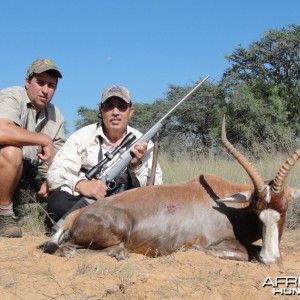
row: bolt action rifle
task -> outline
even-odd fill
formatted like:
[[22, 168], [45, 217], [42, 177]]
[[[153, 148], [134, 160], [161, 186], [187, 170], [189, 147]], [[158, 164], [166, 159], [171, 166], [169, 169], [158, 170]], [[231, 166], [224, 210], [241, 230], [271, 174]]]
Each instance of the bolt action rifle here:
[[[90, 169], [85, 175], [88, 180], [97, 179], [102, 181], [107, 185], [115, 179], [128, 165], [133, 158], [133, 154], [130, 150], [137, 144], [141, 142], [149, 142], [151, 138], [155, 136], [163, 126], [163, 121], [184, 101], [201, 85], [209, 78], [209, 75], [202, 80], [183, 98], [169, 111], [152, 127], [143, 135], [135, 141], [136, 137], [132, 134], [128, 134], [121, 143], [113, 152], [106, 154], [106, 158]], [[84, 207], [96, 201], [86, 197], [82, 197], [53, 227], [54, 230], [57, 230], [61, 225], [68, 214], [76, 209]], [[108, 166], [106, 164], [114, 158], [117, 153], [120, 153], [119, 157]], [[130, 143], [130, 146], [124, 151], [121, 150]]]

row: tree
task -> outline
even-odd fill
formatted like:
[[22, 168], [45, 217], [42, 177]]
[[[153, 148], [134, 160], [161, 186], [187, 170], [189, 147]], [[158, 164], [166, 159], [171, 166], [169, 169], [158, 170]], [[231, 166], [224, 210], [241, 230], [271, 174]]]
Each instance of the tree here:
[[253, 42], [247, 49], [240, 45], [234, 52], [226, 57], [228, 61], [233, 65], [227, 69], [224, 74], [222, 80], [228, 92], [232, 92], [233, 87], [241, 83], [245, 83], [253, 87], [258, 86], [257, 82], [264, 82], [269, 85], [273, 85], [277, 90], [278, 97], [281, 97], [285, 104], [288, 115], [287, 118], [295, 134], [299, 137], [300, 108], [299, 104], [300, 90], [300, 25], [289, 25], [279, 30], [270, 30], [265, 32], [261, 40]]
[[168, 111], [169, 106], [165, 101], [161, 99], [157, 99], [152, 103], [134, 103], [135, 111], [129, 123], [130, 125], [131, 126], [135, 128], [144, 133], [152, 126], [159, 121], [164, 114]]
[[288, 115], [285, 101], [278, 95], [278, 88], [271, 84], [263, 82], [257, 82], [256, 85], [250, 86], [246, 84], [239, 84], [235, 89], [232, 98], [227, 107], [228, 111], [227, 126], [227, 137], [235, 144], [239, 144], [253, 152], [255, 149], [260, 150], [263, 148], [273, 151], [279, 151], [286, 150], [287, 145], [293, 145], [293, 140], [288, 121]]
[[[179, 154], [183, 151], [187, 151], [193, 154], [204, 153], [208, 153], [215, 146], [216, 140], [216, 128], [219, 128], [217, 133], [219, 136], [221, 117], [220, 109], [224, 103], [224, 95], [221, 88], [218, 84], [214, 84], [206, 82], [202, 85], [185, 101], [178, 107], [165, 123], [160, 133], [160, 142], [163, 147], [174, 154]], [[179, 102], [193, 87], [190, 86], [182, 87], [170, 84], [169, 90], [166, 94], [166, 99], [160, 101], [160, 105], [164, 103], [165, 113]], [[156, 109], [160, 106], [156, 104]], [[160, 109], [161, 116], [163, 115]]]
[[89, 125], [95, 123], [99, 121], [98, 114], [98, 110], [96, 109], [91, 109], [84, 106], [80, 106], [77, 111], [77, 112], [80, 117], [80, 119], [76, 120], [75, 127], [76, 125], [76, 130], [84, 126]]
[[286, 86], [290, 88], [296, 87], [299, 82], [300, 72], [300, 25], [290, 25], [279, 30], [271, 30], [264, 33], [263, 38], [250, 44], [248, 50], [240, 45], [232, 54], [226, 56], [227, 60], [233, 63], [233, 65], [225, 71], [224, 77], [231, 76], [239, 81], [248, 82], [258, 78], [263, 78], [268, 82]]

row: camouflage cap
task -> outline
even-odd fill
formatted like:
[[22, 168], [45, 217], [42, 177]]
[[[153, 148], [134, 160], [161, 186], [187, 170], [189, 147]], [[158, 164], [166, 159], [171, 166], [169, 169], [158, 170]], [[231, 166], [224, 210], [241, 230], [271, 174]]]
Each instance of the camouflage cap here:
[[38, 59], [33, 62], [32, 63], [27, 71], [26, 78], [30, 77], [34, 74], [39, 74], [47, 71], [52, 70], [56, 72], [58, 77], [61, 78], [62, 78], [62, 74], [52, 60], [48, 59]]
[[104, 90], [104, 91], [102, 94], [102, 98], [101, 103], [103, 103], [109, 98], [114, 96], [118, 97], [122, 99], [127, 103], [130, 103], [131, 101], [130, 93], [129, 92], [127, 88], [123, 86], [114, 85], [110, 87]]

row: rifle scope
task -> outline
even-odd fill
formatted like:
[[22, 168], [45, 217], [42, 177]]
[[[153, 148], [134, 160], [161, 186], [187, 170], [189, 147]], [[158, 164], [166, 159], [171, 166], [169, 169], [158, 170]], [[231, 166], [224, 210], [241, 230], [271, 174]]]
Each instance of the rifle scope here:
[[128, 133], [120, 144], [121, 145], [117, 146], [110, 154], [109, 152], [105, 153], [105, 159], [104, 159], [89, 170], [85, 175], [88, 180], [91, 180], [95, 178], [100, 174], [103, 167], [107, 162], [112, 160], [117, 153], [120, 152], [121, 149], [126, 147], [133, 142], [136, 138], [136, 136], [132, 133]]

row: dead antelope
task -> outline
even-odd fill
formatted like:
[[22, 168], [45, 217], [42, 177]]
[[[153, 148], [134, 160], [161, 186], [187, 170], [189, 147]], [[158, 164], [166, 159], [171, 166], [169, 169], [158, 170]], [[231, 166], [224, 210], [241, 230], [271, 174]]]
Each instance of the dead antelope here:
[[[181, 248], [195, 248], [217, 257], [228, 259], [247, 261], [255, 258], [266, 264], [279, 262], [281, 258], [279, 244], [282, 234], [289, 200], [300, 197], [300, 189], [284, 185], [285, 179], [300, 156], [300, 149], [296, 151], [279, 170], [274, 180], [265, 183], [258, 173], [242, 154], [237, 151], [227, 139], [225, 131], [225, 121], [223, 121], [222, 132], [222, 141], [226, 149], [240, 164], [248, 174], [253, 184], [235, 184], [214, 175], [203, 175], [182, 183], [144, 187], [131, 190], [109, 197], [74, 212], [69, 215], [60, 229], [47, 241], [38, 247], [45, 252], [62, 256], [68, 255], [72, 249], [86, 248], [93, 249], [102, 249], [109, 255], [118, 259], [124, 259], [128, 257], [128, 252], [138, 253], [149, 256], [163, 255], [172, 253]], [[262, 238], [262, 247], [252, 244]]]

